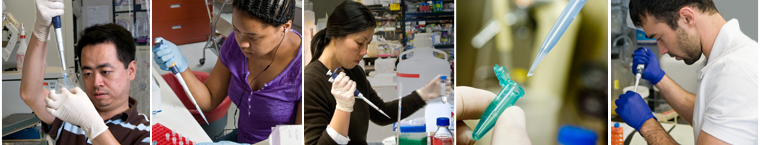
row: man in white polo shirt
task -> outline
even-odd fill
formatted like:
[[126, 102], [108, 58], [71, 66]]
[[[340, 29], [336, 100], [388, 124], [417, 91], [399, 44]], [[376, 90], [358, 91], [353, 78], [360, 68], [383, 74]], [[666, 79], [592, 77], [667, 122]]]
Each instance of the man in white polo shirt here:
[[[702, 55], [706, 57], [701, 69], [697, 71], [698, 77], [699, 89], [696, 95], [685, 91], [677, 84], [660, 68], [657, 56], [648, 48], [642, 48], [634, 51], [633, 66], [640, 64], [646, 65], [641, 78], [648, 80], [657, 87], [669, 105], [685, 120], [693, 126], [696, 144], [758, 144], [757, 133], [758, 72], [757, 68], [758, 47], [757, 42], [751, 39], [741, 32], [739, 28], [739, 21], [735, 19], [727, 21], [719, 14], [712, 0], [675, 0], [667, 1], [645, 0], [632, 0], [629, 5], [630, 15], [635, 25], [641, 27], [646, 33], [647, 37], [656, 39], [661, 54], [667, 53], [679, 60], [683, 60], [688, 65], [694, 64]], [[640, 95], [629, 91], [615, 101], [618, 107], [616, 111], [625, 122], [640, 132], [649, 144], [678, 144], [664, 130], [654, 117]], [[632, 67], [634, 74], [636, 68]]]

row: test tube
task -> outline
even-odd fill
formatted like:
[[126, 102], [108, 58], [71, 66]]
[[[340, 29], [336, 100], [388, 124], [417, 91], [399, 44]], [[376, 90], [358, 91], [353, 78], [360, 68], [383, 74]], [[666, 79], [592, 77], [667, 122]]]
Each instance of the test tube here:
[[502, 112], [507, 108], [513, 106], [518, 99], [524, 96], [524, 91], [520, 85], [510, 79], [508, 71], [502, 66], [494, 65], [494, 71], [498, 79], [502, 89], [490, 104], [482, 115], [479, 122], [472, 135], [473, 139], [478, 140], [483, 137], [486, 133], [492, 129]]
[[447, 89], [446, 91], [446, 83], [447, 77], [445, 76], [441, 76], [440, 79], [441, 79], [440, 90], [440, 96], [442, 100], [443, 104], [447, 104], [448, 99], [448, 95], [446, 93]]

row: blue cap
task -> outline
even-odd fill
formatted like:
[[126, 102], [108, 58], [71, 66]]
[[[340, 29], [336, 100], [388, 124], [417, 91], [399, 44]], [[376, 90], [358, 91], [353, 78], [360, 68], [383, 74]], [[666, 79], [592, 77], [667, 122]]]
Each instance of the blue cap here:
[[620, 127], [620, 124], [619, 123], [615, 123], [614, 126], [616, 128]]
[[575, 126], [567, 126], [567, 125], [561, 127], [558, 134], [558, 140], [560, 144], [567, 145], [592, 145], [596, 144], [597, 137], [596, 133], [590, 130], [583, 128]]
[[446, 78], [447, 80], [447, 76], [441, 76], [441, 79], [445, 80]]
[[449, 124], [449, 118], [447, 117], [439, 117], [436, 119], [437, 123], [436, 121], [437, 126], [449, 126], [450, 122]]

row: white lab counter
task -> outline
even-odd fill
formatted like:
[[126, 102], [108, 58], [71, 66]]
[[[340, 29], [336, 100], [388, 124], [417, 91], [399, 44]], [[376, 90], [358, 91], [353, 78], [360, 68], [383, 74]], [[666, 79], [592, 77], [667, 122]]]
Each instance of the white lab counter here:
[[[670, 131], [668, 134], [677, 142], [680, 144], [695, 144], [694, 140], [693, 131], [693, 127], [687, 124], [664, 123], [660, 122], [665, 131]], [[615, 123], [620, 123], [620, 127], [622, 127], [624, 131], [624, 140], [631, 140], [629, 145], [646, 145], [647, 143], [645, 139], [636, 131], [631, 127], [624, 122], [610, 122], [608, 128], [614, 126]], [[629, 137], [633, 132], [635, 134]]]
[[161, 76], [155, 69], [151, 69], [152, 71], [152, 75], [158, 82], [160, 87], [161, 99], [161, 106], [162, 112], [152, 117], [151, 125], [158, 123], [160, 123], [170, 129], [175, 131], [183, 136], [188, 139], [196, 143], [207, 142], [213, 142], [210, 138], [201, 127], [172, 90]]

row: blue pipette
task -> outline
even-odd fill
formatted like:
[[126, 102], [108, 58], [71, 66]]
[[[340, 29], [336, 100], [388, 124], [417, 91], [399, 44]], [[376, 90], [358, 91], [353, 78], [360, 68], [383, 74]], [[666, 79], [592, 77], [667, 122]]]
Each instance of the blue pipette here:
[[56, 35], [55, 33], [58, 48], [61, 62], [62, 64], [63, 75], [64, 85], [67, 88], [65, 89], [69, 89], [68, 80], [66, 70], [67, 69], [64, 56], [63, 39], [62, 37], [61, 26], [60, 16], [56, 16], [52, 18], [52, 21]]
[[557, 42], [570, 24], [574, 19], [585, 4], [587, 0], [570, 0], [568, 4], [564, 9], [546, 37], [540, 48], [530, 69], [527, 76], [532, 76], [535, 68], [549, 52]]
[[497, 95], [494, 99], [489, 105], [482, 115], [479, 122], [472, 135], [473, 139], [478, 140], [482, 138], [486, 133], [492, 129], [496, 122], [499, 117], [506, 108], [513, 106], [518, 99], [524, 96], [524, 92], [521, 86], [515, 82], [511, 80], [508, 71], [502, 66], [494, 65], [494, 71], [498, 79], [502, 89]]
[[[195, 107], [206, 123], [207, 124], [209, 124], [203, 112], [198, 105], [195, 100], [188, 88], [186, 83], [180, 73], [182, 72], [178, 69], [180, 68], [174, 67], [177, 64], [175, 63], [170, 66], [171, 73], [172, 72], [173, 73], [182, 87], [186, 94], [189, 98], [189, 100], [193, 103]], [[154, 45], [159, 46], [163, 44], [161, 40], [157, 39], [155, 41], [156, 44]]]
[[[371, 102], [365, 97], [357, 90], [354, 90], [354, 96], [357, 96], [355, 97], [361, 99], [364, 101], [369, 105], [379, 112], [385, 116], [390, 119], [391, 118], [378, 107]], [[332, 71], [333, 72], [328, 71], [327, 74], [327, 75], [331, 75], [330, 79], [328, 81], [332, 83], [333, 83], [335, 78], [339, 75], [338, 71], [342, 69], [339, 67]]]

